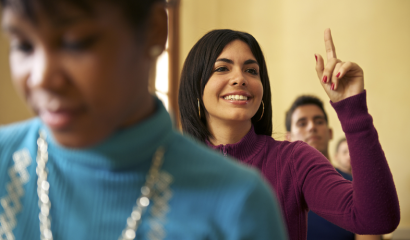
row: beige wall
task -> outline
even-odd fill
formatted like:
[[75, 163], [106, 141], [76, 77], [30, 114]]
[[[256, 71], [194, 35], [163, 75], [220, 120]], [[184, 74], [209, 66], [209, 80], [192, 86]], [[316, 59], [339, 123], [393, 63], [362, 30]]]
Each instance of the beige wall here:
[[[341, 1], [315, 0], [182, 0], [181, 23], [181, 64], [195, 42], [208, 31], [217, 28], [229, 28], [248, 32], [255, 36], [263, 49], [268, 65], [272, 91], [274, 138], [283, 139], [285, 131], [284, 124], [284, 114], [294, 99], [301, 94], [314, 94], [325, 100], [325, 94], [318, 82], [315, 71], [314, 53], [325, 54], [323, 40], [323, 29], [331, 27], [339, 59], [358, 62], [365, 72], [365, 87], [368, 92], [368, 105], [393, 174], [400, 199], [402, 218], [400, 227], [410, 227], [410, 126], [410, 5], [410, 1], [406, 0], [374, 1], [350, 0]], [[330, 147], [332, 153], [337, 140], [344, 135], [336, 115], [326, 99], [326, 107], [335, 136]]]
[[0, 125], [9, 123], [29, 118], [31, 115], [29, 111], [25, 106], [23, 101], [18, 96], [14, 90], [10, 79], [8, 61], [8, 50], [5, 38], [3, 35], [0, 35]]

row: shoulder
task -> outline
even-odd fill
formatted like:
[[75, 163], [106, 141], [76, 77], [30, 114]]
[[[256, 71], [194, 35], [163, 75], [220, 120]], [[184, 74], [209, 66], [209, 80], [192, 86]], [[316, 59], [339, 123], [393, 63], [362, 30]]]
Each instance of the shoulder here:
[[[254, 237], [258, 239], [284, 239], [285, 234], [283, 228], [281, 214], [277, 201], [271, 189], [262, 177], [258, 171], [243, 164], [233, 159], [225, 157], [211, 149], [205, 145], [194, 141], [175, 132], [172, 142], [172, 153], [176, 158], [172, 164], [177, 166], [172, 170], [179, 173], [172, 175], [181, 178], [178, 185], [175, 180], [176, 185], [191, 189], [192, 188], [201, 193], [204, 199], [200, 200], [207, 202], [201, 207], [211, 206], [210, 213], [217, 213], [217, 222], [220, 227], [225, 230], [231, 235], [234, 233], [238, 234], [238, 238], [245, 239], [250, 239]], [[272, 228], [272, 226], [280, 226], [277, 228]]]
[[196, 171], [196, 174], [202, 174], [207, 175], [211, 174], [218, 175], [222, 178], [226, 178], [229, 174], [230, 178], [237, 176], [241, 176], [245, 178], [256, 178], [259, 174], [255, 170], [248, 167], [231, 158], [225, 157], [218, 152], [199, 142], [175, 132], [172, 141], [170, 148], [171, 153], [176, 157], [175, 161], [179, 162], [185, 166], [189, 167], [190, 172]]
[[[36, 144], [35, 139], [35, 135], [39, 128], [41, 123], [39, 119], [35, 118], [26, 121], [15, 123], [9, 125], [5, 125], [0, 127], [0, 163], [5, 156], [11, 156], [15, 152], [19, 150], [24, 146], [28, 147]], [[28, 140], [32, 138], [32, 140], [28, 146], [27, 145], [26, 141], [30, 141]]]
[[207, 189], [222, 190], [228, 195], [235, 195], [239, 198], [246, 198], [250, 192], [255, 192], [262, 195], [271, 195], [271, 191], [257, 170], [249, 167], [236, 160], [224, 156], [201, 143], [195, 142], [191, 139], [181, 135], [179, 133], [175, 133], [170, 147], [169, 154], [172, 154], [172, 163], [168, 164], [167, 169], [174, 172], [173, 176], [178, 176], [184, 183], [192, 179], [197, 186], [207, 187]]
[[290, 141], [278, 141], [272, 138], [269, 138], [267, 146], [269, 153], [269, 155], [275, 155], [275, 157], [280, 158], [287, 161], [292, 159], [299, 158], [302, 154], [304, 157], [309, 156], [317, 156], [318, 154], [322, 156], [323, 157], [320, 152], [319, 152], [315, 149], [307, 144], [307, 143], [300, 141], [288, 142]]
[[4, 125], [0, 126], [0, 141], [1, 143], [18, 140], [27, 135], [27, 134], [33, 127], [37, 127], [37, 129], [38, 129], [40, 125], [40, 121], [37, 117], [32, 119], [15, 123], [7, 125]]

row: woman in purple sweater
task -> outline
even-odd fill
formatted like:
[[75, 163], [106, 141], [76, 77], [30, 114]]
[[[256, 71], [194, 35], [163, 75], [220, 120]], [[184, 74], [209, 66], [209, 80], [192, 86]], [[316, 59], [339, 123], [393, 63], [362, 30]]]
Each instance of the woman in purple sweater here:
[[307, 213], [309, 209], [333, 223], [352, 232], [360, 234], [382, 234], [391, 232], [399, 225], [400, 215], [398, 199], [393, 179], [375, 129], [372, 118], [367, 111], [366, 96], [362, 69], [356, 64], [351, 62], [343, 62], [337, 58], [330, 31], [328, 28], [325, 32], [325, 45], [327, 53], [327, 65], [320, 55], [316, 54], [316, 69], [320, 82], [340, 120], [348, 142], [354, 181], [350, 182], [341, 177], [321, 153], [302, 142], [275, 141], [272, 137], [272, 117], [270, 85], [263, 54], [256, 40], [248, 33], [229, 30], [215, 30], [208, 33], [197, 42], [188, 55], [182, 73], [179, 100], [183, 131], [211, 147], [244, 163], [258, 168], [270, 183], [280, 202], [291, 240], [307, 239]]

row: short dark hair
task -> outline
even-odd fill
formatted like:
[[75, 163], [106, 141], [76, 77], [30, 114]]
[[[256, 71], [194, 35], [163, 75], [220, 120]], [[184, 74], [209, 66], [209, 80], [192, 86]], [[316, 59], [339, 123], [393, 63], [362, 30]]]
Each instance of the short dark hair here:
[[335, 153], [338, 153], [340, 145], [344, 142], [347, 141], [345, 137], [342, 138], [337, 142], [335, 150]]
[[106, 2], [118, 6], [122, 11], [126, 20], [128, 21], [131, 27], [135, 30], [140, 30], [148, 18], [150, 10], [154, 3], [159, 2], [165, 2], [165, 0], [0, 0], [0, 3], [3, 9], [9, 7], [16, 11], [23, 16], [32, 21], [36, 22], [38, 18], [35, 7], [38, 7], [50, 16], [52, 19], [58, 17], [60, 12], [58, 6], [59, 3], [63, 3], [71, 5], [89, 13], [93, 13], [93, 9], [92, 5], [99, 2]]
[[205, 86], [212, 74], [215, 62], [225, 47], [234, 40], [240, 40], [248, 45], [259, 66], [260, 77], [263, 88], [263, 94], [262, 99], [264, 103], [264, 111], [262, 119], [259, 119], [262, 113], [262, 107], [259, 108], [257, 112], [251, 120], [257, 134], [272, 135], [272, 116], [271, 93], [267, 69], [263, 53], [258, 43], [254, 37], [248, 33], [226, 29], [212, 30], [202, 37], [193, 47], [186, 58], [181, 75], [179, 94], [178, 100], [181, 118], [183, 132], [192, 136], [200, 141], [205, 142], [211, 135], [207, 127], [206, 119], [203, 117], [199, 118], [198, 113], [198, 98], [200, 104], [201, 114], [205, 112], [204, 104], [202, 98]]
[[328, 124], [328, 118], [325, 110], [324, 109], [323, 102], [318, 98], [314, 96], [308, 95], [302, 95], [297, 98], [293, 103], [290, 108], [286, 113], [286, 117], [285, 121], [286, 129], [289, 133], [291, 130], [291, 124], [292, 116], [294, 112], [298, 107], [306, 105], [314, 105], [320, 108], [323, 112], [326, 123]]

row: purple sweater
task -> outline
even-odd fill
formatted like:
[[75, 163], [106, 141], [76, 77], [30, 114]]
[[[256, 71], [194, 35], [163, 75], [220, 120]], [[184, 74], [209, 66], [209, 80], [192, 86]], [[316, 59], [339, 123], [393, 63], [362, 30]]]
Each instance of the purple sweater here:
[[256, 167], [261, 171], [276, 193], [280, 203], [287, 226], [290, 240], [305, 240], [307, 235], [307, 213], [309, 209], [331, 222], [349, 231], [360, 234], [383, 234], [391, 232], [396, 228], [400, 220], [400, 212], [397, 194], [391, 173], [383, 151], [379, 142], [377, 132], [373, 125], [373, 121], [367, 110], [366, 97], [366, 92], [357, 95], [336, 103], [331, 103], [338, 115], [349, 146], [353, 176], [353, 182], [344, 179], [321, 153], [303, 142], [276, 141], [272, 137], [264, 135], [257, 135], [252, 128], [249, 132], [239, 143], [215, 146], [207, 142], [209, 146], [235, 158], [246, 164]]

